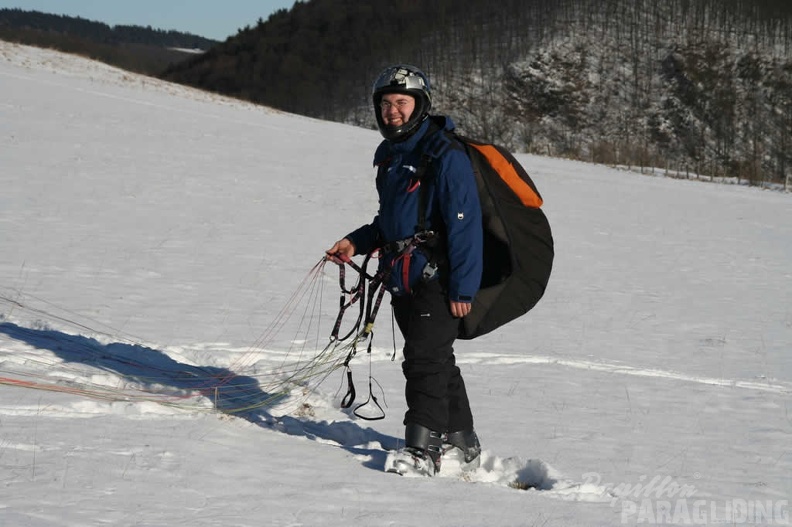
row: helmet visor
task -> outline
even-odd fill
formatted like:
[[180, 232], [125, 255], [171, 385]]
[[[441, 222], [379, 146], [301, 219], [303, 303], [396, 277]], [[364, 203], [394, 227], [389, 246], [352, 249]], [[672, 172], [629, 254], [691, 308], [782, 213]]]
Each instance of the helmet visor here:
[[428, 90], [428, 83], [420, 73], [403, 66], [397, 66], [388, 69], [382, 73], [375, 83], [373, 88], [373, 92], [386, 92], [390, 90], [399, 91], [404, 91], [416, 90], [424, 92]]

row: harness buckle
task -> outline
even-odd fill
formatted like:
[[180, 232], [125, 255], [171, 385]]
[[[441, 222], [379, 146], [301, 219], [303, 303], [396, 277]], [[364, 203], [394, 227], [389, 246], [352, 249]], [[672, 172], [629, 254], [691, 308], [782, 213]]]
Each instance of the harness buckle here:
[[381, 247], [380, 251], [385, 254], [390, 253], [402, 253], [407, 252], [419, 245], [427, 243], [434, 239], [436, 236], [436, 232], [429, 230], [426, 230], [417, 232], [412, 236], [399, 240], [397, 240], [387, 243]]
[[431, 280], [437, 274], [438, 270], [438, 266], [436, 262], [430, 261], [424, 266], [424, 268], [422, 271], [422, 280], [427, 281]]

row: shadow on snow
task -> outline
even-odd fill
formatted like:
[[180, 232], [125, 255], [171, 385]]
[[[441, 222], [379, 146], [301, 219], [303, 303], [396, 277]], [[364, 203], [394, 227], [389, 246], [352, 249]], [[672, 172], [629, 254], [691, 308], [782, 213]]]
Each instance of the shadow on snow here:
[[215, 409], [226, 414], [243, 418], [259, 426], [314, 440], [334, 441], [351, 454], [369, 456], [363, 466], [381, 471], [387, 453], [381, 449], [362, 446], [374, 441], [380, 443], [384, 449], [395, 449], [398, 442], [396, 438], [382, 434], [370, 428], [364, 428], [353, 422], [316, 422], [288, 416], [275, 417], [266, 410], [266, 405], [286, 397], [281, 394], [270, 394], [262, 390], [257, 379], [237, 374], [228, 369], [206, 366], [195, 366], [178, 362], [162, 351], [140, 345], [116, 342], [104, 344], [90, 337], [69, 334], [51, 329], [33, 329], [2, 321], [0, 325], [0, 333], [36, 348], [49, 350], [64, 361], [85, 365], [117, 375], [137, 388], [155, 394], [176, 397], [199, 393], [211, 401]]

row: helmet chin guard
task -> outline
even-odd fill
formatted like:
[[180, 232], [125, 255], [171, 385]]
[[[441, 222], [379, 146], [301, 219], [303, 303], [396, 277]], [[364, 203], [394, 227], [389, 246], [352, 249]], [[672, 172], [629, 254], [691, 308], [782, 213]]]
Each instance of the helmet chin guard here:
[[[403, 141], [415, 132], [423, 121], [428, 117], [431, 106], [431, 90], [428, 78], [418, 67], [405, 64], [389, 66], [379, 75], [372, 88], [372, 99], [378, 127], [380, 132], [385, 139], [396, 142]], [[416, 100], [415, 109], [407, 122], [399, 126], [391, 126], [384, 123], [380, 109], [380, 103], [383, 95], [389, 93], [400, 93], [412, 96]]]

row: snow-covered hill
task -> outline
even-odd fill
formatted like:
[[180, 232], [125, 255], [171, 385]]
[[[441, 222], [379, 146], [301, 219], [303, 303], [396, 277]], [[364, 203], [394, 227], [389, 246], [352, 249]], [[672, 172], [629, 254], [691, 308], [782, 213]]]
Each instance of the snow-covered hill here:
[[[489, 336], [456, 346], [485, 451], [483, 467], [466, 478], [405, 479], [381, 471], [386, 448], [396, 447], [402, 433], [403, 381], [394, 353], [388, 312], [380, 314], [371, 361], [361, 353], [352, 364], [362, 402], [370, 366], [387, 417], [366, 422], [339, 408], [341, 369], [308, 394], [297, 387], [286, 400], [267, 400], [267, 382], [298, 354], [312, 351], [277, 323], [285, 309], [300, 316], [290, 299], [332, 241], [372, 217], [376, 207], [370, 158], [380, 138], [375, 132], [293, 116], [142, 77], [71, 56], [0, 42], [0, 522], [10, 526], [218, 526], [305, 525], [564, 526], [656, 524], [789, 524], [792, 463], [792, 210], [788, 194], [635, 175], [595, 165], [521, 155], [543, 195], [556, 240], [557, 264], [546, 296], [528, 316]], [[330, 266], [312, 282], [331, 292], [321, 318], [334, 317], [337, 276]], [[518, 491], [509, 485], [518, 478], [539, 488]], [[330, 319], [316, 333], [321, 340], [329, 331]], [[222, 378], [223, 391], [205, 381]]]

